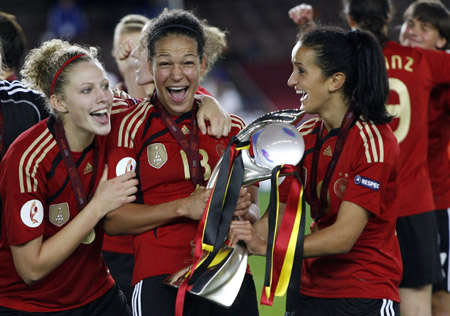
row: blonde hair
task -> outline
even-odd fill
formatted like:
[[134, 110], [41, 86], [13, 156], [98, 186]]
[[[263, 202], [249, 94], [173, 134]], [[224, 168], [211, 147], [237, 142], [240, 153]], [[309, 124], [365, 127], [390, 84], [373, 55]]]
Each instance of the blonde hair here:
[[141, 32], [145, 25], [145, 24], [149, 22], [148, 18], [142, 15], [136, 14], [130, 14], [125, 16], [124, 16], [116, 26], [114, 32], [113, 45], [113, 49], [112, 54], [114, 58], [115, 54], [115, 50], [119, 44], [120, 37], [122, 34], [129, 33]]
[[[40, 91], [49, 99], [51, 86], [56, 74], [65, 63], [71, 58], [78, 55], [85, 55], [74, 60], [65, 66], [59, 75], [54, 85], [53, 93], [62, 97], [64, 88], [67, 84], [69, 80], [69, 74], [74, 65], [81, 61], [93, 61], [102, 69], [104, 69], [97, 57], [98, 52], [95, 47], [84, 47], [80, 45], [71, 43], [58, 39], [54, 39], [42, 43], [40, 47], [32, 49], [25, 58], [24, 65], [20, 73], [25, 84], [31, 88]], [[47, 108], [51, 114], [55, 114], [52, 108], [47, 103]]]

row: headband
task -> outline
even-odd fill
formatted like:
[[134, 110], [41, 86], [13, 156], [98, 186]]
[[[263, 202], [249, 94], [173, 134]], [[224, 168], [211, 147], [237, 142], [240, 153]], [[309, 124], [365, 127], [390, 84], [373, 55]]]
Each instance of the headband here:
[[155, 33], [161, 31], [165, 29], [174, 28], [181, 28], [187, 30], [188, 30], [194, 33], [198, 36], [200, 36], [200, 34], [198, 31], [191, 27], [185, 25], [177, 24], [171, 24], [169, 25], [163, 26], [158, 28], [154, 30]]
[[58, 70], [53, 79], [52, 82], [50, 89], [50, 96], [53, 95], [53, 92], [55, 84], [60, 74], [69, 63], [78, 58], [86, 56], [85, 54], [78, 54], [80, 55], [76, 55], [67, 60]]

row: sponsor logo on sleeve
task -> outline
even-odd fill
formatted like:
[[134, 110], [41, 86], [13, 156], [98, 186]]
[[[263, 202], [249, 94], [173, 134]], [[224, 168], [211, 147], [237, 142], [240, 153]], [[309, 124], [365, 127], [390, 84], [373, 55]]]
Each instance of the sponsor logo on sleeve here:
[[380, 186], [379, 182], [376, 181], [359, 175], [357, 175], [354, 179], [355, 184], [371, 189], [376, 191], [379, 190]]
[[41, 202], [41, 201], [34, 199], [36, 200], [31, 200], [27, 202], [22, 206], [21, 211], [20, 213], [22, 222], [27, 226], [32, 228], [37, 227], [42, 223], [44, 214], [43, 206]]
[[119, 176], [125, 174], [126, 172], [130, 172], [135, 170], [136, 168], [136, 160], [130, 157], [125, 157], [118, 162], [116, 166], [116, 176]]

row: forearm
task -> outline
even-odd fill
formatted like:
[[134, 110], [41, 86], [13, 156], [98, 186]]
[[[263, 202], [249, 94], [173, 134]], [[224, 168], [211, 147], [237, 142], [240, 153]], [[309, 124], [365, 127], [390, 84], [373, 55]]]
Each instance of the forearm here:
[[156, 205], [151, 205], [130, 203], [119, 208], [107, 215], [104, 220], [104, 224], [105, 232], [110, 235], [124, 235], [128, 234], [135, 235], [140, 234], [171, 222], [181, 217], [180, 212], [180, 206], [182, 199]]
[[76, 249], [96, 225], [100, 219], [96, 212], [90, 212], [89, 205], [61, 230], [50, 238], [44, 241], [42, 236], [39, 237], [25, 244], [17, 246], [11, 246], [15, 266], [17, 271], [25, 283], [29, 284], [41, 279], [48, 275], [68, 258]]
[[351, 250], [363, 231], [371, 216], [369, 212], [365, 209], [356, 204], [347, 201], [343, 201], [340, 206], [336, 220], [332, 225], [318, 230], [305, 237], [304, 246], [304, 258], [328, 255], [344, 254], [347, 253]]

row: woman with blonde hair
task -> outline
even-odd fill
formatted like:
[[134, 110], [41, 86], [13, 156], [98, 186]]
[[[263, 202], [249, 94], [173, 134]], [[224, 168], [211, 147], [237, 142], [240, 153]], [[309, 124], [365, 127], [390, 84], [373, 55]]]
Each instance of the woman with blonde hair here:
[[100, 222], [107, 213], [135, 199], [137, 181], [133, 171], [107, 181], [105, 161], [105, 136], [111, 131], [110, 116], [113, 99], [106, 73], [97, 58], [97, 49], [86, 48], [59, 40], [50, 40], [28, 54], [21, 74], [28, 85], [41, 91], [47, 99], [51, 117], [37, 124], [25, 132], [11, 145], [0, 166], [1, 187], [0, 192], [3, 203], [3, 219], [0, 245], [0, 314], [14, 314], [24, 312], [34, 315], [52, 312], [52, 315], [131, 315], [124, 296], [111, 276], [102, 258], [103, 226]]

